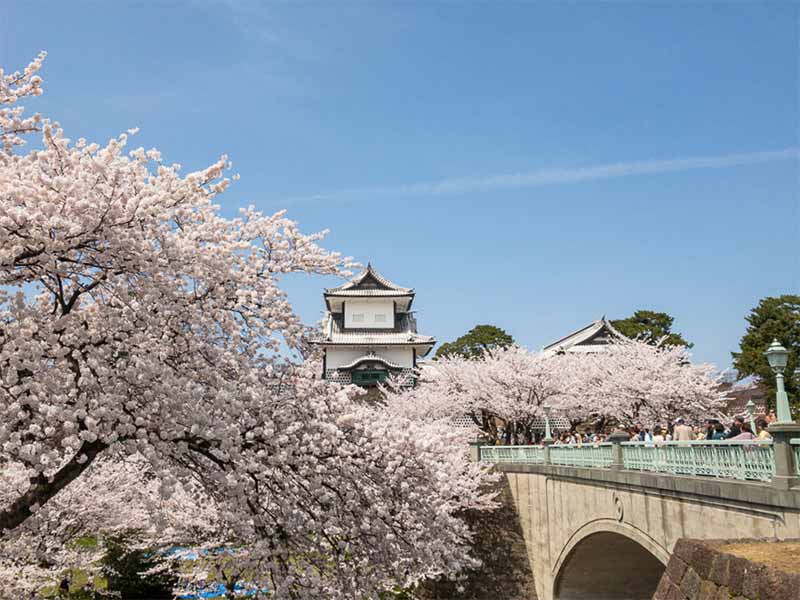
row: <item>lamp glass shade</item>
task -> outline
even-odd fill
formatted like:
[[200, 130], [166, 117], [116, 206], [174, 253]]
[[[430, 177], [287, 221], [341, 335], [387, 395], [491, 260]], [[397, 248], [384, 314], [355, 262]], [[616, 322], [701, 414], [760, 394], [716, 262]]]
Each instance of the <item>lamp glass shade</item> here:
[[542, 406], [544, 414], [548, 416], [549, 416], [551, 411], [551, 407], [549, 404], [545, 404]]
[[765, 353], [768, 361], [771, 368], [781, 370], [785, 368], [788, 361], [788, 351], [777, 342], [777, 340], [774, 340]]

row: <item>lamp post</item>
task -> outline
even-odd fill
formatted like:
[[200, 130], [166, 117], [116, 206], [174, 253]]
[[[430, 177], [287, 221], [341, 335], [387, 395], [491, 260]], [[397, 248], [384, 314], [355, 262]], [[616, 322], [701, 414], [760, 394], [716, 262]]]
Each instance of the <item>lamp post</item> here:
[[755, 435], [757, 435], [755, 421], [754, 416], [755, 404], [752, 399], [747, 402], [746, 406], [746, 410], [748, 415], [751, 431]]
[[765, 353], [769, 364], [776, 376], [776, 408], [777, 418], [776, 423], [783, 424], [793, 422], [786, 392], [784, 386], [784, 371], [788, 361], [788, 351], [777, 342], [776, 338]]
[[543, 442], [545, 445], [552, 444], [554, 440], [553, 439], [551, 434], [550, 417], [551, 412], [552, 408], [549, 404], [545, 404], [542, 406], [545, 418], [545, 436]]
[[793, 489], [798, 483], [798, 471], [794, 451], [790, 441], [794, 438], [800, 436], [800, 424], [794, 423], [792, 419], [787, 396], [785, 391], [783, 373], [788, 361], [788, 351], [779, 344], [775, 339], [765, 353], [769, 364], [776, 376], [776, 404], [777, 420], [768, 427], [773, 440], [773, 452], [775, 469], [772, 484], [775, 488], [782, 490]]

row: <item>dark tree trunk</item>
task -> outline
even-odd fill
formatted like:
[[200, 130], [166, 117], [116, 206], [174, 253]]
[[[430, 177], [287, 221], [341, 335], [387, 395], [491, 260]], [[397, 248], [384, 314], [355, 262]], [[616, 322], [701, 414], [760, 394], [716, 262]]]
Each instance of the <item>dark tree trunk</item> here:
[[[84, 443], [75, 455], [51, 477], [40, 474], [31, 480], [31, 484], [25, 493], [4, 510], [0, 512], [0, 532], [14, 529], [26, 521], [32, 514], [31, 507], [36, 504], [41, 507], [86, 470], [100, 453], [107, 448], [107, 445], [99, 441]], [[78, 458], [82, 454], [88, 458], [84, 463], [78, 462]]]

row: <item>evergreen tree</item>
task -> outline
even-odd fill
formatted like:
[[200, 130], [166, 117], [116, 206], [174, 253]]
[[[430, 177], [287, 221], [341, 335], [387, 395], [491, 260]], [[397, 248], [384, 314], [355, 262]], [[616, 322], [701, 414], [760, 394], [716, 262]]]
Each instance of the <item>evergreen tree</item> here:
[[477, 325], [467, 333], [452, 342], [442, 344], [437, 350], [435, 358], [458, 355], [471, 359], [480, 357], [488, 350], [496, 348], [505, 348], [514, 344], [513, 338], [502, 329], [492, 325]]
[[142, 574], [155, 568], [166, 560], [161, 555], [151, 550], [129, 549], [127, 538], [118, 537], [107, 541], [107, 551], [103, 561], [102, 572], [108, 583], [107, 591], [118, 593], [123, 600], [134, 599], [152, 600], [173, 598], [173, 589], [177, 582], [177, 578], [172, 572], [168, 571], [145, 575]]
[[748, 325], [746, 332], [741, 339], [739, 352], [733, 352], [734, 366], [741, 377], [756, 376], [763, 381], [769, 390], [768, 401], [770, 407], [773, 406], [775, 394], [775, 377], [764, 354], [771, 342], [775, 339], [790, 352], [785, 373], [786, 391], [794, 405], [800, 403], [800, 386], [797, 381], [800, 377], [794, 376], [794, 370], [800, 366], [800, 295], [782, 295], [778, 297], [767, 297], [762, 299], [746, 318]]
[[666, 313], [647, 310], [637, 310], [634, 315], [625, 319], [611, 321], [611, 325], [621, 333], [627, 337], [640, 340], [652, 345], [673, 346], [683, 346], [690, 348], [694, 345], [686, 341], [680, 333], [673, 332], [671, 328], [675, 318]]

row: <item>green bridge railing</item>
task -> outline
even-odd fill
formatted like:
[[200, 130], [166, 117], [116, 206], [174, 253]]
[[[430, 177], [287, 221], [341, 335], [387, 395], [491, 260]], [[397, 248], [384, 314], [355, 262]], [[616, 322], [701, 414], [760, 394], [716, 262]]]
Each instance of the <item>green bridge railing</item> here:
[[612, 462], [612, 444], [600, 444], [596, 445], [576, 445], [550, 446], [550, 460], [551, 464], [563, 466], [574, 466], [594, 468], [607, 468], [611, 466]]
[[622, 443], [623, 464], [625, 469], [646, 471], [678, 475], [707, 476], [727, 479], [771, 481], [775, 472], [774, 453], [771, 441], [754, 440], [738, 442], [718, 441], [666, 442], [657, 445], [641, 442], [632, 442]]
[[[479, 460], [483, 462], [564, 466], [607, 469], [616, 467], [620, 469], [677, 475], [699, 476], [723, 479], [769, 482], [774, 479], [776, 472], [775, 449], [771, 440], [732, 441], [713, 441], [702, 440], [681, 442], [631, 442], [575, 445], [527, 446], [480, 446]], [[800, 438], [791, 440], [794, 461], [792, 471], [800, 476]]]

